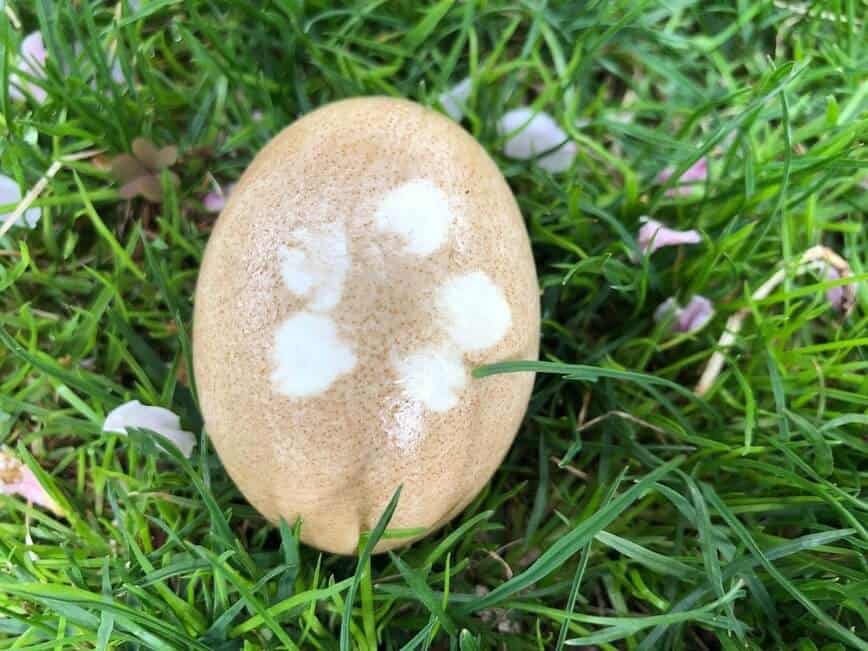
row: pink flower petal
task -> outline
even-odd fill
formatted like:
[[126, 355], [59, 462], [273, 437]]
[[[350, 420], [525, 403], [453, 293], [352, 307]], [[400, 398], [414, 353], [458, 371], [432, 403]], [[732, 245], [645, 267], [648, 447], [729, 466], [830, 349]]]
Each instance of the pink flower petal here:
[[643, 253], [650, 255], [662, 247], [685, 244], [696, 244], [702, 241], [701, 235], [697, 230], [681, 231], [669, 228], [660, 222], [643, 216], [640, 220], [642, 224], [637, 235], [638, 244]]
[[[666, 196], [686, 196], [692, 193], [692, 185], [705, 181], [708, 175], [708, 162], [706, 157], [701, 158], [682, 174], [675, 186], [666, 190]], [[675, 170], [674, 166], [669, 165], [658, 174], [657, 179], [658, 184], [665, 184], [672, 176]]]
[[714, 315], [715, 311], [711, 302], [706, 298], [697, 294], [691, 298], [678, 317], [678, 331], [683, 332], [694, 332], [700, 329], [706, 325]]
[[45, 78], [45, 64], [48, 54], [44, 44], [41, 32], [37, 31], [29, 34], [22, 40], [17, 65], [17, 71], [13, 70], [10, 75], [10, 97], [16, 101], [23, 101], [26, 97], [25, 92], [30, 94], [38, 103], [42, 103], [47, 97], [47, 93], [41, 86], [21, 77], [20, 73], [39, 79]]
[[671, 326], [673, 331], [681, 333], [689, 333], [697, 331], [706, 325], [715, 313], [712, 303], [705, 297], [697, 295], [691, 298], [686, 307], [681, 307], [674, 298], [670, 298], [665, 301], [655, 310], [654, 319], [657, 323], [672, 320]]
[[[835, 309], [841, 311], [844, 303], [844, 286], [837, 286], [826, 289], [826, 298]], [[826, 280], [836, 280], [841, 277], [839, 272], [833, 267], [827, 267], [825, 273]]]
[[690, 182], [704, 181], [707, 177], [708, 173], [707, 160], [704, 156], [703, 158], [701, 158], [684, 172], [679, 181], [683, 183]]
[[212, 213], [219, 213], [224, 207], [226, 198], [223, 193], [215, 190], [212, 190], [205, 195], [203, 199], [203, 205], [206, 211]]
[[203, 199], [203, 205], [208, 212], [213, 213], [218, 213], [222, 211], [230, 194], [234, 188], [235, 184], [229, 184], [222, 188], [218, 186], [217, 189], [208, 192]]
[[48, 54], [41, 32], [36, 31], [29, 34], [23, 39], [21, 44], [20, 53], [22, 60], [22, 64], [29, 67], [31, 74], [36, 74], [37, 70], [44, 69]]
[[[576, 144], [568, 140], [568, 136], [548, 113], [535, 111], [529, 107], [522, 107], [506, 112], [499, 121], [497, 127], [499, 134], [508, 136], [504, 146], [504, 153], [507, 157], [520, 160], [536, 159], [536, 163], [545, 170], [554, 173], [564, 171], [570, 167], [577, 152]], [[550, 153], [540, 156], [544, 152]]]
[[[852, 309], [855, 304], [857, 296], [857, 285], [854, 281], [848, 284], [827, 288], [826, 293], [827, 300], [836, 311], [846, 314]], [[826, 280], [836, 280], [850, 275], [848, 274], [842, 276], [838, 269], [831, 266], [827, 266], [824, 273]]]
[[457, 122], [460, 122], [464, 115], [464, 108], [470, 96], [472, 88], [472, 83], [469, 78], [465, 78], [453, 87], [441, 94], [438, 99], [440, 104], [446, 113], [450, 117]]
[[103, 426], [103, 431], [127, 435], [127, 428], [137, 428], [150, 430], [170, 440], [186, 457], [190, 456], [196, 441], [194, 436], [190, 431], [182, 430], [179, 417], [169, 410], [159, 407], [142, 405], [137, 399], [123, 404], [109, 412]]
[[[0, 205], [16, 204], [21, 200], [22, 196], [19, 186], [15, 180], [5, 175], [0, 174]], [[25, 226], [32, 229], [36, 227], [41, 217], [41, 208], [28, 208], [19, 219], [16, 223], [17, 226]], [[12, 211], [0, 214], [0, 223], [1, 225]]]
[[18, 495], [22, 497], [28, 502], [44, 507], [59, 515], [63, 514], [62, 510], [48, 494], [38, 480], [33, 471], [18, 459], [7, 452], [0, 451], [0, 493], [8, 495]]
[[656, 180], [658, 184], [663, 184], [670, 179], [675, 170], [674, 166], [668, 165], [658, 174]]

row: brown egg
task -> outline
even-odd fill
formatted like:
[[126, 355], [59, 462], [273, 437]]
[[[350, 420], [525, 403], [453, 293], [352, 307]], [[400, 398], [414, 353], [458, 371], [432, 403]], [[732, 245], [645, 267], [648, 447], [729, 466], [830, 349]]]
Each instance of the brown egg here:
[[[533, 374], [509, 374], [473, 379], [472, 368], [491, 362], [537, 358], [539, 329], [538, 285], [526, 230], [513, 195], [493, 161], [472, 137], [449, 119], [409, 101], [375, 97], [340, 101], [316, 110], [283, 130], [257, 155], [236, 186], [210, 237], [196, 290], [194, 330], [195, 375], [206, 428], [228, 472], [252, 504], [270, 521], [302, 519], [301, 540], [325, 551], [355, 554], [360, 534], [372, 530], [399, 484], [404, 489], [389, 529], [435, 530], [461, 511], [478, 494], [506, 454], [527, 408]], [[391, 538], [380, 542], [378, 552], [412, 540]]]

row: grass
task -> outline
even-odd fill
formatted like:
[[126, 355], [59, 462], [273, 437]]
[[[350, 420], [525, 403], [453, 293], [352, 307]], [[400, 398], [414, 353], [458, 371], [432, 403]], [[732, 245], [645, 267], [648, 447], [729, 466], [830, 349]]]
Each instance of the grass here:
[[[868, 36], [864, 1], [482, 2], [242, 2], [235, 0], [143, 0], [136, 11], [126, 2], [10, 2], [0, 24], [3, 90], [22, 34], [39, 28], [61, 69], [49, 65], [45, 104], [16, 104], [1, 90], [0, 169], [29, 189], [58, 159], [94, 148], [103, 156], [63, 162], [35, 203], [44, 213], [37, 230], [12, 229], [0, 241], [0, 434], [35, 471], [69, 515], [63, 519], [4, 497], [0, 522], [0, 647], [20, 649], [559, 649], [566, 645], [629, 650], [868, 649], [868, 375], [868, 293], [861, 291], [850, 318], [840, 318], [823, 296], [831, 281], [793, 274], [768, 298], [752, 302], [750, 294], [779, 268], [820, 242], [847, 258], [858, 281], [868, 280], [867, 161]], [[540, 276], [544, 321], [540, 373], [528, 417], [506, 461], [480, 496], [445, 529], [396, 554], [352, 559], [318, 553], [298, 544], [298, 528], [267, 526], [227, 478], [205, 437], [192, 460], [159, 451], [146, 434], [124, 438], [100, 433], [104, 413], [128, 398], [170, 407], [197, 433], [202, 429], [188, 367], [191, 295], [212, 218], [201, 206], [211, 178], [230, 183], [278, 128], [327, 101], [365, 93], [405, 96], [427, 104], [468, 74], [476, 80], [464, 124], [497, 158], [526, 216]], [[503, 157], [495, 123], [507, 109], [524, 104], [548, 110], [579, 145], [574, 167], [558, 176]], [[180, 147], [176, 187], [164, 172], [162, 204], [123, 200], [104, 163], [140, 137]], [[651, 318], [655, 307], [672, 294], [684, 301], [695, 293], [711, 298], [718, 315], [700, 332], [674, 336]], [[640, 216], [648, 214], [674, 227], [701, 229], [703, 244], [662, 250], [636, 264], [629, 261]], [[751, 312], [712, 390], [701, 400], [690, 393], [729, 316], [746, 306]], [[707, 182], [691, 196], [669, 197], [655, 178], [669, 164], [679, 173], [705, 155], [712, 161]], [[127, 84], [112, 83], [104, 52], [115, 52]], [[386, 517], [368, 539], [369, 549], [388, 524]]]

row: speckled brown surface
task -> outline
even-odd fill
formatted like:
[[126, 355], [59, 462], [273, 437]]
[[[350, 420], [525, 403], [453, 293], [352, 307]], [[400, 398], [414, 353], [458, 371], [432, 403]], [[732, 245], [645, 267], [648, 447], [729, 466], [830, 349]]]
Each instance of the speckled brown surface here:
[[[360, 531], [372, 529], [399, 483], [405, 487], [390, 528], [437, 528], [467, 505], [489, 479], [509, 448], [527, 406], [533, 379], [531, 374], [511, 374], [469, 380], [456, 407], [443, 413], [425, 412], [425, 435], [411, 448], [399, 447], [382, 426], [400, 393], [390, 360], [438, 337], [438, 326], [431, 312], [438, 283], [451, 274], [482, 270], [502, 289], [512, 312], [512, 327], [498, 345], [463, 357], [468, 371], [482, 362], [537, 358], [539, 329], [538, 287], [528, 237], [515, 200], [495, 164], [475, 140], [449, 119], [406, 100], [363, 98], [333, 103], [309, 114], [281, 132], [256, 157], [236, 187], [213, 232], [206, 251], [195, 296], [194, 346], [195, 372], [206, 428], [225, 466], [250, 502], [270, 520], [303, 518], [302, 541], [337, 553], [354, 553]], [[355, 345], [357, 366], [318, 395], [302, 399], [279, 394], [271, 381], [275, 330], [306, 301], [288, 291], [281, 279], [278, 249], [299, 226], [329, 223], [338, 218], [345, 224], [352, 261], [340, 302], [331, 314], [343, 338]], [[402, 254], [400, 241], [373, 228], [373, 215], [385, 191], [420, 177], [432, 181], [446, 193], [457, 217], [446, 245], [427, 258]], [[389, 540], [378, 551], [408, 542]]]

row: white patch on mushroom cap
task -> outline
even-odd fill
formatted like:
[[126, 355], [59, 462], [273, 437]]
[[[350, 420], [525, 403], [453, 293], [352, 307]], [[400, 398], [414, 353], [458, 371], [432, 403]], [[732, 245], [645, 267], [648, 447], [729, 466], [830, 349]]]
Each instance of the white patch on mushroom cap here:
[[440, 325], [446, 337], [438, 344], [421, 348], [404, 358], [393, 361], [402, 396], [390, 405], [391, 409], [384, 417], [384, 426], [389, 438], [404, 450], [412, 449], [424, 435], [424, 409], [439, 413], [445, 412], [456, 406], [467, 383], [468, 376], [462, 354], [487, 349], [505, 337], [511, 325], [511, 310], [500, 288], [483, 271], [474, 271], [447, 279], [437, 289], [435, 303]]
[[288, 290], [297, 295], [312, 297], [307, 308], [317, 311], [329, 311], [340, 302], [346, 275], [350, 266], [350, 261], [345, 230], [342, 226], [335, 224], [322, 225], [296, 229], [291, 235], [298, 245], [293, 247], [281, 246], [278, 252], [281, 265], [281, 275]]
[[271, 379], [280, 393], [293, 398], [309, 397], [324, 391], [340, 376], [350, 372], [356, 366], [356, 356], [352, 347], [341, 338], [334, 322], [329, 316], [302, 311], [294, 314], [281, 324], [275, 335], [274, 366]]
[[491, 347], [503, 338], [511, 326], [511, 311], [502, 291], [485, 272], [475, 271], [448, 279], [437, 290], [436, 305], [443, 321], [444, 328], [452, 341], [464, 352], [479, 351]]
[[431, 181], [423, 179], [416, 179], [405, 183], [390, 191], [383, 197], [376, 211], [374, 219], [376, 227], [381, 231], [397, 235], [405, 241], [404, 252], [424, 257], [430, 255], [444, 244], [448, 236], [449, 228], [454, 219], [446, 194]]
[[460, 393], [465, 387], [467, 380], [467, 374], [460, 356], [453, 354], [445, 347], [435, 347], [431, 346], [417, 351], [402, 359], [396, 361], [395, 367], [399, 377], [398, 384], [402, 387], [404, 395], [409, 399], [420, 403], [434, 412], [445, 412], [457, 405]]
[[422, 440], [425, 432], [424, 421], [425, 406], [421, 402], [403, 397], [389, 399], [381, 413], [381, 422], [388, 439], [404, 451], [414, 448], [418, 442]]

